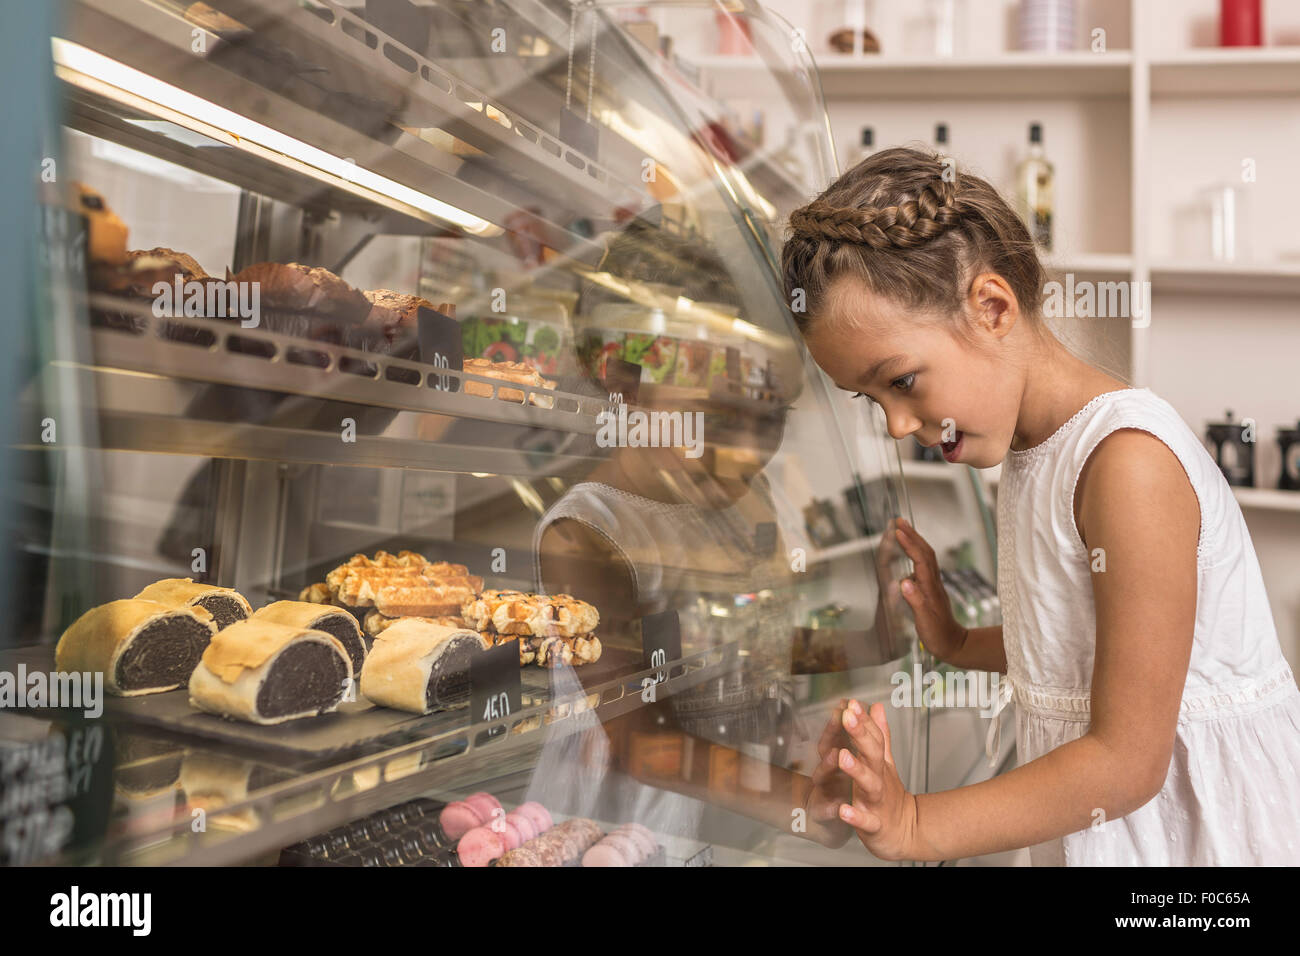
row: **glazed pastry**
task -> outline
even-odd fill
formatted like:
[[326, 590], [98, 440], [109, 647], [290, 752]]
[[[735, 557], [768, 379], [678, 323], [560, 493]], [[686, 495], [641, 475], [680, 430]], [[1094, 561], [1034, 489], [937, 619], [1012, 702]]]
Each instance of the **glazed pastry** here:
[[[530, 365], [518, 362], [496, 362], [482, 358], [466, 358], [463, 362], [463, 370], [468, 373], [536, 388], [555, 389], [557, 382], [546, 379]], [[462, 386], [466, 394], [491, 398], [493, 389], [490, 384], [465, 379]], [[525, 390], [497, 387], [497, 397], [505, 401], [524, 403]], [[532, 404], [544, 408], [553, 407], [554, 398], [533, 394]]]
[[136, 595], [136, 599], [156, 601], [170, 607], [201, 606], [210, 612], [218, 630], [248, 617], [252, 611], [248, 601], [234, 589], [193, 582], [190, 578], [170, 578], [158, 581], [146, 587]]
[[491, 630], [501, 634], [521, 634], [539, 637], [575, 637], [593, 632], [599, 622], [599, 614], [592, 605], [565, 594], [547, 596], [512, 590], [486, 591], [475, 600], [465, 605], [461, 613], [468, 626], [481, 630]]
[[363, 696], [379, 705], [417, 713], [454, 708], [468, 704], [470, 661], [487, 646], [479, 634], [471, 630], [448, 628], [408, 618], [395, 624], [376, 637], [361, 673], [360, 689]]
[[173, 606], [149, 600], [130, 599], [110, 602], [87, 611], [62, 634], [55, 650], [55, 667], [58, 672], [103, 672], [105, 690], [117, 696], [132, 696], [173, 690], [186, 684], [217, 629], [210, 612], [200, 606]]
[[366, 656], [366, 643], [354, 617], [346, 611], [329, 605], [284, 600], [275, 602], [260, 609], [253, 614], [251, 618], [303, 629], [322, 631], [336, 638], [348, 654], [354, 675], [361, 673]]
[[333, 712], [342, 700], [347, 682], [353, 677], [350, 658], [339, 640], [326, 632], [281, 624], [263, 619], [252, 618], [227, 627], [214, 637], [191, 676], [189, 686], [191, 706], [212, 714], [267, 725]]
[[258, 282], [262, 308], [312, 314], [329, 317], [352, 323], [360, 323], [370, 311], [371, 305], [364, 295], [338, 276], [323, 268], [291, 263], [264, 262], [251, 265], [226, 278], [239, 282]]

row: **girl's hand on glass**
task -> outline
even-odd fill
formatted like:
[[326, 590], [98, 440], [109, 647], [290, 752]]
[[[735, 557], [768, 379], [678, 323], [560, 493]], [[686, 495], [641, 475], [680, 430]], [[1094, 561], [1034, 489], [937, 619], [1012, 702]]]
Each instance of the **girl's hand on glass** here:
[[949, 596], [940, 577], [938, 563], [933, 549], [906, 519], [900, 517], [895, 519], [885, 538], [895, 539], [914, 564], [914, 573], [900, 581], [900, 592], [912, 610], [917, 634], [926, 649], [942, 660], [949, 660], [964, 644], [967, 632], [954, 617]]
[[856, 757], [849, 749], [840, 749], [838, 760], [839, 769], [853, 781], [851, 802], [840, 806], [840, 818], [854, 829], [866, 849], [880, 859], [892, 861], [911, 859], [916, 835], [916, 798], [906, 791], [897, 772], [892, 755], [889, 730], [883, 704], [878, 702], [867, 712], [857, 700], [851, 700], [843, 715], [843, 725], [857, 751]]

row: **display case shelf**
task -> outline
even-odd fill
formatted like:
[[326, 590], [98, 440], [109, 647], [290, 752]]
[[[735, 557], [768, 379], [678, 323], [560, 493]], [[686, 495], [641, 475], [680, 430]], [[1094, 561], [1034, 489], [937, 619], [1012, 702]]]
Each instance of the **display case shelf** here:
[[[736, 660], [737, 645], [724, 645], [684, 656], [662, 668], [647, 668], [533, 704], [502, 720], [464, 724], [465, 712], [443, 714], [414, 741], [373, 754], [295, 773], [288, 779], [261, 789], [244, 799], [207, 811], [205, 830], [195, 830], [188, 810], [166, 824], [119, 833], [96, 850], [97, 858], [109, 865], [231, 865], [245, 862], [359, 817], [430, 792], [452, 792], [460, 785], [478, 787], [484, 781], [529, 768], [548, 739], [586, 729], [590, 723], [577, 719], [585, 713], [604, 721], [691, 688], [725, 672]], [[667, 669], [667, 677], [655, 686], [652, 699], [643, 695], [643, 680], [653, 681], [658, 671]], [[507, 732], [491, 738], [486, 734], [503, 729]]]
[[1292, 296], [1300, 294], [1300, 263], [1285, 262], [1161, 260], [1151, 266], [1152, 289], [1156, 292], [1185, 293], [1218, 293], [1226, 296], [1245, 295], [1265, 295]]
[[1300, 46], [1262, 48], [1210, 48], [1185, 51], [1177, 54], [1156, 56], [1150, 62], [1152, 96], [1198, 95], [1207, 96], [1234, 95], [1300, 95]]

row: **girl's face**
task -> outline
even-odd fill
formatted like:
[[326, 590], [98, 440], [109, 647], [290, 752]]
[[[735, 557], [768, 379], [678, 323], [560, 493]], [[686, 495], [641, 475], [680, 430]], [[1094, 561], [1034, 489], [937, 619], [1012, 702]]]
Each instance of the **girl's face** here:
[[970, 328], [983, 348], [978, 350], [957, 337], [942, 318], [911, 315], [901, 305], [874, 294], [855, 278], [838, 279], [829, 292], [826, 313], [815, 318], [805, 340], [814, 360], [841, 388], [882, 406], [890, 435], [898, 441], [912, 434], [922, 445], [940, 445], [946, 460], [984, 469], [1001, 463], [1012, 443], [1025, 384], [1024, 374], [1012, 360], [1027, 327], [1016, 329], [1019, 313], [1014, 296], [999, 277], [980, 276], [972, 284], [972, 292], [965, 305]]

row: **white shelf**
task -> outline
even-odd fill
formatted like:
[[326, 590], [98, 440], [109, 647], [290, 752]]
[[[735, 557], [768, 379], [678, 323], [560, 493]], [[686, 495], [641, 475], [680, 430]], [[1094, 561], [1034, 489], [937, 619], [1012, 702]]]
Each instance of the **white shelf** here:
[[1300, 263], [1282, 262], [1226, 262], [1213, 260], [1197, 261], [1177, 261], [1168, 260], [1154, 262], [1151, 268], [1152, 289], [1158, 292], [1217, 292], [1227, 295], [1289, 295], [1300, 294]]
[[1153, 96], [1182, 95], [1300, 94], [1300, 47], [1212, 48], [1186, 51], [1175, 55], [1152, 58], [1150, 63], [1151, 91]]
[[1043, 259], [1044, 268], [1050, 273], [1054, 274], [1070, 272], [1077, 273], [1126, 275], [1132, 272], [1133, 264], [1132, 255], [1121, 253], [1083, 253], [1073, 255], [1059, 256], [1049, 256]]
[[1300, 492], [1261, 488], [1233, 487], [1233, 492], [1242, 508], [1279, 511], [1288, 511], [1300, 514]]
[[866, 538], [858, 538], [817, 550], [809, 550], [809, 564], [829, 562], [850, 555], [860, 553], [871, 549], [877, 546], [881, 539], [881, 535], [877, 534]]
[[1127, 95], [1130, 85], [1131, 52], [1009, 53], [991, 57], [920, 57], [824, 55], [817, 62], [826, 98], [919, 98], [940, 96], [946, 99], [1078, 97]]

